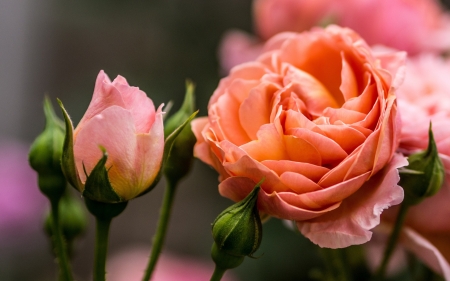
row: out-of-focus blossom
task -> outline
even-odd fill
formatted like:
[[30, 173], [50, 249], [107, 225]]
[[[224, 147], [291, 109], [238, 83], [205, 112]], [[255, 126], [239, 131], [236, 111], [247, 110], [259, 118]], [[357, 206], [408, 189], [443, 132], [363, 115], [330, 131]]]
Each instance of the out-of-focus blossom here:
[[[214, 264], [210, 261], [203, 261], [190, 257], [183, 257], [165, 253], [160, 258], [152, 277], [151, 281], [192, 281], [209, 280], [214, 270]], [[141, 281], [149, 254], [146, 245], [139, 247], [134, 247], [119, 253], [111, 258], [108, 262], [107, 267], [107, 280], [112, 281]], [[236, 280], [228, 271], [222, 280], [225, 281], [231, 281]]]
[[371, 236], [370, 229], [379, 224], [379, 217], [383, 209], [401, 202], [404, 192], [397, 184], [399, 179], [397, 168], [406, 164], [406, 159], [394, 153], [397, 148], [400, 134], [400, 127], [396, 104], [395, 90], [400, 83], [405, 54], [395, 52], [376, 57], [360, 36], [351, 30], [332, 25], [324, 29], [319, 28], [303, 33], [282, 33], [268, 41], [265, 47], [266, 52], [255, 61], [241, 65], [233, 69], [228, 77], [221, 80], [209, 103], [208, 117], [196, 119], [191, 125], [198, 141], [195, 147], [195, 155], [221, 173], [219, 190], [222, 195], [236, 201], [242, 200], [261, 179], [265, 178], [258, 196], [258, 209], [271, 216], [296, 221], [300, 232], [321, 247], [338, 248], [367, 242]]
[[41, 231], [40, 224], [41, 223], [46, 199], [39, 191], [37, 184], [37, 174], [29, 167], [27, 155], [29, 148], [18, 141], [8, 140], [2, 140], [0, 143], [0, 244], [6, 241], [10, 238], [15, 238], [28, 233], [34, 229], [35, 232]]
[[[428, 54], [409, 59], [407, 64], [405, 81], [397, 92], [399, 109], [402, 119], [402, 130], [400, 146], [401, 151], [407, 154], [426, 149], [428, 142], [428, 129], [430, 120], [439, 154], [446, 171], [446, 178], [443, 186], [437, 194], [424, 200], [419, 204], [410, 208], [406, 221], [406, 227], [401, 238], [405, 247], [411, 250], [421, 259], [436, 271], [441, 273], [450, 281], [450, 219], [450, 126], [450, 60]], [[386, 213], [385, 220], [393, 222], [395, 216], [395, 208]]]
[[267, 40], [278, 33], [286, 31], [300, 32], [316, 26], [332, 23], [351, 28], [360, 34], [366, 41], [370, 45], [380, 44], [406, 51], [411, 55], [423, 52], [442, 52], [450, 49], [450, 15], [442, 10], [437, 0], [342, 0], [338, 1], [324, 0], [254, 0], [253, 10], [255, 31], [259, 38], [243, 33], [230, 32], [225, 35], [219, 50], [219, 55], [223, 69], [228, 71], [234, 66], [240, 63], [253, 60], [260, 46], [255, 42]]

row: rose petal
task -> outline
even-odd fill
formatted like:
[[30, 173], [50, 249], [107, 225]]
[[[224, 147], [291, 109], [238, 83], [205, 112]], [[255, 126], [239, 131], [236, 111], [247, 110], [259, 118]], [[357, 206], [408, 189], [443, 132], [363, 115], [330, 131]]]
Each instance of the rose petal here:
[[370, 240], [372, 234], [369, 230], [379, 224], [382, 211], [390, 206], [398, 204], [403, 200], [403, 189], [396, 184], [399, 181], [398, 168], [407, 165], [407, 159], [399, 154], [395, 154], [389, 165], [375, 175], [358, 190], [355, 194], [343, 201], [340, 207], [333, 211], [311, 220], [296, 223], [300, 232], [316, 244], [322, 247], [333, 248], [341, 248], [364, 243]]
[[108, 160], [106, 164], [110, 181], [113, 187], [119, 195], [130, 190], [131, 193], [135, 193], [137, 188], [138, 178], [135, 169], [135, 153], [137, 144], [133, 117], [129, 111], [119, 106], [112, 106], [102, 111], [102, 113], [87, 121], [74, 140], [74, 151], [76, 166], [82, 182], [86, 180], [83, 164], [89, 176], [89, 174], [103, 155], [99, 146], [103, 146], [106, 150], [108, 154]]

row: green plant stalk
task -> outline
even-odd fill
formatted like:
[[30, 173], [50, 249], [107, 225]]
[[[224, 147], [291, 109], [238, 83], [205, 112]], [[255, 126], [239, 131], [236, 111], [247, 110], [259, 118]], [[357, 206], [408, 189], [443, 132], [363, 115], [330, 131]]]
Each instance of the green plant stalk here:
[[321, 250], [327, 271], [326, 278], [325, 280], [334, 281], [348, 281], [352, 280], [350, 273], [350, 269], [346, 263], [347, 260], [344, 256], [344, 249], [336, 249], [322, 248]]
[[394, 228], [390, 236], [386, 247], [384, 253], [382, 262], [375, 275], [376, 280], [383, 280], [391, 256], [396, 246], [400, 233], [402, 227], [405, 221], [407, 212], [410, 206], [411, 205], [404, 203], [401, 204], [400, 208], [395, 224]]
[[177, 182], [172, 182], [169, 178], [167, 180], [164, 197], [156, 232], [153, 238], [153, 241], [151, 255], [146, 269], [145, 274], [142, 280], [145, 281], [149, 281], [155, 268], [163, 246], [168, 226], [169, 220], [171, 214], [176, 188]]
[[106, 272], [105, 270], [106, 264], [109, 230], [112, 218], [100, 218], [96, 217], [96, 234], [95, 247], [94, 264], [94, 268], [93, 281], [105, 281], [106, 276], [105, 278]]
[[60, 202], [59, 198], [54, 200], [50, 200], [51, 206], [52, 225], [53, 231], [53, 241], [58, 264], [60, 272], [59, 273], [59, 280], [64, 281], [72, 281], [73, 279], [72, 272], [70, 267], [67, 249], [59, 223], [59, 202]]
[[215, 266], [215, 269], [212, 276], [211, 277], [210, 281], [219, 281], [221, 280], [223, 276], [226, 271], [226, 269], [218, 268], [220, 267]]

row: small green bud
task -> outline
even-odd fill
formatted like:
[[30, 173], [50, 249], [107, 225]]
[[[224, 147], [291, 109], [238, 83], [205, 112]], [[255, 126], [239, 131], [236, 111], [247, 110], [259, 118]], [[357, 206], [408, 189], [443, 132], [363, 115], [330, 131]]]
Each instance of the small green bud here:
[[[88, 220], [87, 218], [87, 214], [81, 202], [72, 196], [66, 191], [59, 202], [59, 206], [58, 217], [59, 225], [66, 242], [69, 256], [73, 256], [73, 241], [84, 233], [87, 227]], [[49, 237], [53, 237], [53, 219], [50, 212], [45, 216], [44, 226], [44, 230]], [[55, 245], [51, 245], [53, 249], [56, 249]], [[54, 243], [53, 239], [50, 240]]]
[[431, 123], [430, 122], [429, 133], [429, 143], [427, 149], [424, 151], [413, 154], [408, 157], [409, 165], [404, 168], [399, 170], [400, 174], [400, 180], [399, 185], [403, 187], [405, 191], [405, 203], [411, 205], [419, 204], [422, 200], [435, 194], [439, 191], [443, 183], [445, 175], [443, 165], [439, 157], [438, 152], [431, 127]]
[[[251, 256], [260, 246], [262, 235], [262, 227], [260, 218], [256, 203], [262, 180], [258, 183], [250, 194], [243, 200], [231, 206], [222, 212], [216, 219], [212, 225], [212, 232], [217, 250], [232, 256], [237, 257]], [[223, 264], [219, 264], [215, 259], [216, 265], [222, 268], [226, 268]], [[221, 263], [226, 263], [225, 259], [224, 261], [218, 261]], [[213, 252], [213, 257], [218, 255]]]
[[[193, 160], [193, 148], [196, 142], [196, 138], [191, 129], [190, 121], [181, 131], [176, 138], [170, 150], [167, 158], [164, 164], [163, 171], [164, 175], [173, 182], [177, 182], [186, 175], [187, 175], [192, 166]], [[166, 138], [184, 123], [194, 112], [195, 102], [194, 91], [194, 87], [193, 83], [188, 81], [186, 84], [186, 92], [183, 104], [179, 110], [172, 116], [168, 119], [165, 125], [164, 132]]]
[[[60, 223], [63, 234], [67, 241], [73, 241], [77, 237], [84, 233], [87, 226], [87, 215], [83, 206], [81, 202], [70, 195], [66, 192], [59, 202], [59, 213]], [[46, 218], [44, 228], [47, 234], [50, 236], [52, 235], [52, 218], [49, 212]]]
[[29, 157], [30, 166], [38, 173], [38, 184], [41, 192], [51, 199], [57, 199], [61, 197], [65, 189], [66, 184], [66, 180], [61, 168], [61, 158], [64, 139], [65, 131], [62, 121], [56, 116], [50, 101], [47, 97], [44, 100], [44, 111], [46, 118], [46, 125], [44, 130], [36, 139], [30, 148]]

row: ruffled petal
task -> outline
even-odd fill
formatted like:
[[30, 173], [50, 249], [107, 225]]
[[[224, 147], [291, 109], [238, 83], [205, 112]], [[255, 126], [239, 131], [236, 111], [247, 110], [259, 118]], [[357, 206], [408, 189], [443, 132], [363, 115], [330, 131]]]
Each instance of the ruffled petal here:
[[342, 202], [341, 206], [337, 209], [312, 220], [306, 221], [298, 221], [297, 225], [301, 233], [311, 240], [314, 243], [322, 247], [333, 248], [341, 248], [364, 243], [370, 240], [372, 234], [370, 230], [379, 224], [382, 211], [390, 206], [398, 204], [403, 200], [403, 189], [396, 184], [399, 181], [398, 168], [407, 165], [407, 159], [399, 154], [395, 154], [389, 165], [375, 175], [367, 182], [353, 195]]

